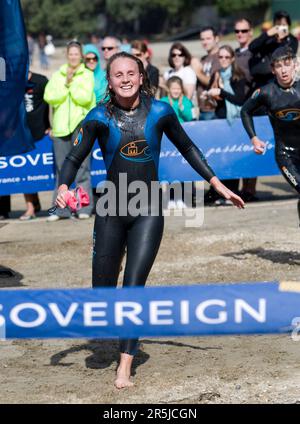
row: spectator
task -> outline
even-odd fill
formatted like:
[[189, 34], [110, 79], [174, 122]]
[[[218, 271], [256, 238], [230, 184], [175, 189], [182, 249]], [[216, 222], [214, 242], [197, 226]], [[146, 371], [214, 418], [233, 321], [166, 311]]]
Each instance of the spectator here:
[[240, 46], [235, 50], [236, 63], [240, 69], [242, 69], [248, 82], [250, 88], [253, 78], [250, 72], [249, 61], [252, 56], [252, 54], [249, 49], [249, 45], [252, 39], [253, 34], [252, 25], [250, 21], [246, 18], [241, 18], [235, 22], [235, 29], [236, 39]]
[[131, 53], [142, 61], [145, 70], [148, 76], [150, 83], [151, 87], [153, 88], [154, 92], [158, 89], [159, 83], [159, 70], [149, 62], [149, 53], [147, 44], [145, 42], [137, 40], [134, 40], [131, 44]]
[[229, 45], [225, 45], [220, 48], [219, 53], [220, 71], [218, 71], [212, 76], [211, 80], [210, 89], [202, 95], [206, 97], [212, 97], [217, 101], [216, 116], [218, 119], [222, 119], [226, 118], [231, 125], [236, 117], [240, 117], [240, 109], [246, 99], [247, 83], [246, 77], [241, 68], [239, 68], [235, 62], [235, 55], [233, 50]]
[[160, 100], [163, 101], [171, 105], [175, 112], [177, 116], [180, 123], [191, 121], [193, 120], [193, 104], [190, 99], [187, 98], [184, 94], [183, 83], [181, 79], [177, 76], [173, 76], [167, 81], [167, 85], [169, 94]]
[[101, 69], [100, 62], [100, 55], [98, 50], [96, 46], [92, 44], [85, 45], [83, 50], [84, 56], [84, 61], [87, 68], [91, 70], [94, 74], [94, 81], [95, 83], [94, 90], [96, 98], [96, 103], [104, 99], [107, 86], [107, 82], [105, 72]]
[[33, 56], [35, 48], [35, 42], [33, 36], [31, 34], [27, 34], [28, 53], [29, 55], [29, 65], [32, 65], [33, 60]]
[[120, 47], [120, 51], [126, 52], [129, 53], [131, 52], [131, 44], [128, 39], [127, 37], [123, 37], [122, 40]]
[[103, 56], [104, 61], [103, 66], [104, 70], [106, 67], [107, 63], [111, 56], [120, 51], [120, 47], [121, 45], [120, 40], [115, 37], [111, 36], [107, 36], [103, 39], [101, 49]]
[[[233, 50], [229, 45], [225, 45], [220, 48], [219, 53], [220, 71], [218, 71], [212, 76], [211, 83], [211, 87], [207, 92], [203, 92], [203, 96], [208, 97], [212, 97], [216, 102], [216, 108], [215, 112], [217, 118], [222, 119], [226, 118], [231, 125], [234, 119], [240, 117], [240, 113], [241, 107], [246, 99], [246, 94], [247, 80], [242, 70], [235, 64], [235, 55]], [[216, 205], [221, 205], [228, 204], [225, 199], [223, 202], [219, 195], [213, 190], [209, 190], [205, 197], [206, 202], [212, 202]], [[239, 180], [237, 179], [226, 180], [226, 184], [230, 189], [236, 193], [238, 192]]]
[[212, 27], [204, 27], [200, 33], [200, 40], [203, 48], [206, 50], [207, 54], [200, 59], [193, 57], [191, 63], [191, 65], [197, 76], [197, 89], [198, 103], [200, 110], [200, 120], [209, 120], [215, 118], [215, 102], [213, 102], [209, 99], [204, 99], [202, 96], [202, 92], [208, 89], [212, 75], [220, 68], [218, 56], [218, 46], [219, 38], [216, 30]]
[[55, 53], [56, 49], [53, 42], [53, 38], [50, 34], [46, 36], [45, 54], [49, 57], [53, 56]]
[[49, 65], [49, 63], [48, 58], [46, 54], [45, 49], [47, 43], [45, 34], [44, 33], [40, 33], [38, 36], [38, 40], [39, 52], [40, 65], [42, 69], [48, 69]]
[[148, 59], [149, 63], [151, 63], [153, 56], [153, 51], [149, 44], [149, 41], [146, 39], [141, 40], [146, 44], [148, 50], [148, 54], [149, 58]]
[[[180, 123], [191, 121], [193, 120], [194, 106], [191, 100], [187, 98], [184, 94], [183, 83], [181, 78], [174, 76], [167, 80], [168, 95], [161, 98], [161, 101], [168, 103], [174, 110], [177, 116]], [[183, 209], [187, 207], [184, 201], [184, 183], [181, 183], [181, 199], [174, 199], [174, 192], [172, 189], [170, 193], [170, 198], [168, 204], [168, 209]], [[193, 203], [195, 202], [196, 192], [195, 193], [196, 187], [194, 182], [192, 188]]]
[[270, 62], [271, 55], [278, 47], [289, 46], [295, 54], [297, 54], [298, 46], [298, 40], [290, 33], [289, 28], [291, 25], [291, 19], [287, 12], [283, 11], [279, 11], [274, 13], [273, 22], [274, 26], [252, 41], [249, 46], [249, 50], [253, 55], [249, 62], [250, 70], [254, 80], [254, 89], [259, 88], [273, 80], [273, 75]]
[[[45, 88], [49, 80], [45, 76], [28, 71], [28, 83], [27, 85], [24, 99], [27, 116], [27, 123], [33, 137], [37, 141], [43, 138], [48, 133], [50, 128], [49, 117], [49, 106], [43, 99]], [[21, 221], [34, 219], [36, 212], [39, 212], [41, 208], [39, 199], [37, 193], [33, 193], [24, 195], [27, 208], [25, 212], [20, 218]]]
[[[169, 95], [160, 99], [169, 104], [174, 110], [177, 116], [180, 123], [191, 121], [193, 120], [193, 112], [194, 106], [191, 100], [187, 98], [184, 94], [183, 82], [180, 77], [175, 76], [168, 78], [167, 85]], [[181, 183], [181, 190], [182, 198], [175, 201], [174, 198], [174, 193], [173, 189], [170, 193], [170, 198], [168, 204], [168, 209], [180, 208], [178, 209], [186, 208], [186, 204], [184, 202], [184, 185], [185, 184]], [[192, 187], [194, 197], [195, 195], [195, 187]]]
[[178, 42], [172, 45], [169, 52], [169, 56], [168, 61], [171, 68], [164, 73], [164, 79], [166, 83], [171, 76], [177, 76], [181, 78], [183, 82], [184, 93], [188, 98], [194, 102], [196, 102], [196, 83], [197, 79], [196, 75], [194, 71], [190, 66], [191, 62], [191, 55], [187, 48], [180, 43]]
[[[253, 78], [250, 72], [249, 64], [252, 54], [249, 49], [249, 45], [251, 41], [253, 35], [252, 26], [251, 22], [246, 18], [241, 18], [235, 22], [235, 30], [236, 38], [240, 46], [235, 50], [236, 63], [243, 71], [246, 77], [247, 81], [249, 85], [249, 92], [247, 98], [251, 93], [251, 89], [253, 81]], [[256, 186], [257, 178], [243, 178], [242, 180], [243, 184], [241, 192], [241, 196], [243, 200], [247, 202], [257, 200], [256, 195]]]
[[90, 37], [90, 44], [93, 44], [97, 49], [99, 54], [101, 55], [102, 40], [101, 39], [97, 34], [91, 34]]
[[1, 195], [0, 198], [0, 221], [2, 221], [9, 218], [9, 214], [11, 210], [11, 206], [10, 195]]
[[[90, 110], [95, 106], [94, 81], [93, 73], [82, 63], [83, 56], [81, 43], [72, 40], [67, 47], [67, 55], [68, 63], [63, 65], [51, 78], [46, 87], [44, 97], [45, 101], [51, 105], [53, 109], [52, 138], [53, 142], [56, 168], [56, 182], [58, 182], [63, 162], [66, 156], [71, 149], [75, 140], [80, 143], [80, 136], [76, 139], [79, 127], [82, 121]], [[90, 205], [79, 210], [77, 215], [79, 219], [85, 219], [90, 217], [93, 206], [90, 173], [90, 155], [84, 161], [79, 170], [76, 182], [82, 186], [88, 191], [91, 201]], [[70, 211], [58, 209], [56, 213], [49, 217], [47, 221], [55, 221], [61, 218], [66, 218], [70, 217]], [[56, 197], [56, 189], [54, 195], [54, 201]]]

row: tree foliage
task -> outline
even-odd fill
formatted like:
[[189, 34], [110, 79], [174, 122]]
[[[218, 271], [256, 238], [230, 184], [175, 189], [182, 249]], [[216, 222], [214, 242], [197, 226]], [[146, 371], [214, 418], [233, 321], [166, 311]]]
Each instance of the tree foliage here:
[[92, 32], [97, 29], [97, 17], [104, 9], [104, 0], [91, 0], [87, 1], [79, 0], [21, 0], [25, 20], [28, 32], [37, 33], [42, 31], [49, 32], [57, 37], [67, 37], [79, 36], [82, 34]]
[[183, 19], [189, 15], [192, 11], [192, 7], [196, 5], [201, 4], [204, 0], [86, 0], [21, 0], [26, 24], [28, 32], [37, 33], [43, 31], [53, 34], [57, 37], [68, 38], [94, 32], [97, 30], [97, 21], [99, 14], [105, 14], [109, 19], [108, 31], [122, 28], [121, 24], [132, 24], [147, 18], [148, 14], [154, 11], [164, 16], [170, 21], [177, 19]]
[[85, 0], [21, 0], [23, 8], [26, 25], [29, 32], [36, 33], [43, 31], [53, 34], [55, 37], [68, 38], [76, 36], [80, 37], [89, 33], [96, 32], [99, 25], [99, 14], [107, 16], [107, 32], [115, 33], [137, 31], [143, 32], [146, 27], [153, 31], [157, 26], [158, 21], [164, 22], [164, 30], [169, 30], [173, 27], [177, 28], [189, 25], [190, 19], [194, 9], [202, 5], [217, 5], [221, 14], [228, 14], [237, 12], [241, 10], [248, 10], [253, 7], [267, 5], [271, 0]]
[[271, 4], [271, 0], [217, 0], [217, 5], [220, 12], [220, 13], [229, 14], [233, 12], [243, 11], [251, 9], [252, 7], [261, 6], [267, 6]]
[[115, 17], [116, 20], [121, 21], [131, 21], [140, 18], [144, 16], [151, 10], [160, 9], [170, 15], [173, 16], [184, 12], [187, 8], [192, 6], [200, 2], [193, 0], [121, 0], [106, 0], [106, 9], [109, 14]]

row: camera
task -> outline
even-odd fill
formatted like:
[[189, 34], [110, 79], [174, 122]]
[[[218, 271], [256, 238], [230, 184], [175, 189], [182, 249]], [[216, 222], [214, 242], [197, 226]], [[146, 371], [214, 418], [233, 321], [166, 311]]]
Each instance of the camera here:
[[286, 25], [279, 25], [277, 28], [279, 32], [282, 32], [286, 34], [288, 33], [288, 26]]

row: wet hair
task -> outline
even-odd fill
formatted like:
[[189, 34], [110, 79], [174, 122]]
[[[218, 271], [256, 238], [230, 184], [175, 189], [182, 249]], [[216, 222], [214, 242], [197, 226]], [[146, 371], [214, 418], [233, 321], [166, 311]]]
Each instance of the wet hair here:
[[178, 83], [176, 84], [180, 85], [182, 92], [184, 92], [183, 82], [181, 78], [177, 76], [173, 76], [171, 77], [167, 80], [166, 84], [169, 90], [172, 83]]
[[[231, 66], [232, 66], [232, 79], [236, 81], [238, 81], [244, 78], [245, 78], [245, 74], [241, 68], [237, 65], [235, 60], [234, 60]], [[235, 53], [231, 46], [227, 45], [224, 45], [219, 48], [219, 52], [224, 49], [225, 50], [230, 54], [232, 58], [235, 58]]]
[[131, 48], [135, 49], [139, 51], [144, 54], [148, 52], [148, 48], [147, 44], [143, 41], [139, 40], [135, 40], [131, 42]]
[[281, 10], [275, 12], [273, 18], [273, 22], [275, 25], [276, 21], [283, 19], [283, 18], [286, 19], [288, 26], [292, 25], [291, 24], [291, 20], [290, 16], [287, 11]]
[[[110, 57], [107, 63], [106, 74], [107, 80], [109, 83], [111, 66], [114, 61], [118, 59], [129, 59], [136, 63], [138, 67], [139, 72], [142, 76], [142, 84], [139, 90], [140, 94], [149, 97], [153, 97], [153, 92], [150, 86], [149, 79], [143, 65], [142, 61], [133, 55], [126, 52], [119, 52]], [[114, 91], [110, 88], [108, 83], [106, 92], [104, 98], [100, 103], [105, 105], [107, 109], [110, 116], [114, 115], [113, 114], [114, 107], [116, 104], [115, 95]]]
[[284, 46], [276, 49], [273, 53], [271, 57], [271, 66], [274, 66], [275, 62], [276, 62], [287, 59], [293, 59], [293, 61], [296, 57], [296, 56], [292, 49], [288, 46]]
[[168, 62], [171, 68], [175, 68], [174, 63], [172, 56], [173, 51], [175, 50], [179, 50], [184, 56], [184, 61], [183, 66], [187, 66], [190, 65], [192, 56], [188, 49], [182, 44], [180, 42], [176, 42], [175, 44], [174, 42], [169, 51], [169, 53]]
[[216, 29], [212, 26], [205, 26], [207, 27], [203, 27], [200, 31], [200, 37], [202, 33], [207, 31], [211, 31], [212, 32], [214, 37], [217, 37], [218, 35], [218, 33]]

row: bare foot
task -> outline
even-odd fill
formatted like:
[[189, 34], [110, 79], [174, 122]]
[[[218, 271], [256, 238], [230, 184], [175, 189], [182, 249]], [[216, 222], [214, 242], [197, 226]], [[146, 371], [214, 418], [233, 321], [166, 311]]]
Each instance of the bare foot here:
[[121, 353], [121, 358], [119, 366], [117, 370], [117, 377], [114, 384], [116, 388], [121, 389], [127, 387], [131, 387], [134, 385], [130, 380], [131, 370], [131, 366], [133, 358], [133, 357], [134, 356], [123, 353]]
[[127, 370], [122, 370], [121, 371], [120, 366], [117, 371], [117, 377], [115, 381], [115, 385], [117, 389], [124, 389], [124, 387], [132, 387], [133, 385], [133, 384], [130, 380], [130, 372], [129, 374], [125, 371]]

